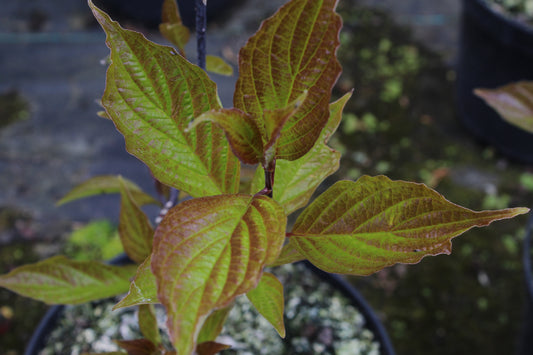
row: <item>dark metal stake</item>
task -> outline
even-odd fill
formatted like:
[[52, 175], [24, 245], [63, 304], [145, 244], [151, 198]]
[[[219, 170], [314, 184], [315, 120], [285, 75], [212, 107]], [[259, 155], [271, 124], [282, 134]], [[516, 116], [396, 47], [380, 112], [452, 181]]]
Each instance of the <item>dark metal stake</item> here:
[[205, 70], [206, 66], [206, 29], [206, 12], [207, 0], [195, 0], [196, 18], [196, 26], [197, 44], [198, 66]]

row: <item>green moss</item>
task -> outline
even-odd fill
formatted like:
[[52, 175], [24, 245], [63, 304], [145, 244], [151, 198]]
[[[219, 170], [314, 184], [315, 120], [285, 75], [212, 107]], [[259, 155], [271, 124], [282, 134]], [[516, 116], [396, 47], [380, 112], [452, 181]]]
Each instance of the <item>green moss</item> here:
[[27, 119], [29, 116], [29, 105], [25, 99], [20, 95], [18, 91], [14, 90], [10, 90], [0, 94], [0, 129], [18, 121]]
[[90, 223], [73, 231], [65, 246], [65, 253], [74, 259], [79, 260], [108, 260], [123, 252], [122, 246], [116, 227], [108, 221], [104, 220], [97, 220]]
[[[480, 145], [464, 131], [454, 111], [454, 77], [439, 56], [414, 40], [407, 29], [397, 25], [383, 12], [357, 6], [355, 1], [340, 2], [340, 10], [345, 22], [344, 45], [339, 52], [344, 71], [339, 84], [341, 89], [355, 87], [355, 93], [344, 114], [358, 118], [369, 112], [376, 118], [378, 127], [383, 121], [389, 125], [389, 129], [370, 132], [361, 130], [341, 131], [338, 138], [346, 151], [338, 177], [354, 179], [363, 174], [376, 175], [386, 170], [390, 178], [423, 182], [433, 187], [451, 201], [475, 210], [513, 206], [528, 206], [533, 199], [532, 178], [524, 166], [509, 161], [492, 148]], [[370, 277], [352, 277], [352, 281], [380, 314], [384, 315], [386, 325], [398, 354], [426, 354], [429, 348], [434, 355], [478, 353], [496, 354], [512, 352], [521, 327], [523, 313], [524, 291], [520, 258], [521, 236], [527, 215], [510, 221], [498, 222], [485, 229], [473, 229], [453, 241], [453, 254], [425, 258], [417, 265], [400, 265], [386, 269]], [[383, 97], [388, 82], [397, 82], [399, 96]], [[486, 339], [499, 339], [488, 343]]]

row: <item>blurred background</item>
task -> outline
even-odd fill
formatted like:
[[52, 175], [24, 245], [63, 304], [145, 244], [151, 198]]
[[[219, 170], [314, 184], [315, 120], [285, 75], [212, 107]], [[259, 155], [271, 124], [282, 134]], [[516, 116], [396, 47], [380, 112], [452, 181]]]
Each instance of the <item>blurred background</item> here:
[[[344, 21], [339, 55], [344, 71], [335, 90], [336, 97], [354, 87], [355, 92], [346, 109], [343, 121], [330, 145], [343, 153], [340, 170], [325, 183], [340, 179], [356, 179], [363, 174], [385, 174], [394, 179], [422, 182], [442, 193], [449, 200], [475, 210], [533, 205], [533, 137], [506, 126], [471, 93], [473, 87], [502, 85], [510, 81], [533, 78], [533, 31], [523, 15], [521, 24], [508, 31], [502, 27], [509, 18], [485, 4], [483, 0], [340, 0], [339, 11]], [[148, 168], [124, 151], [124, 140], [109, 121], [96, 115], [105, 84], [107, 50], [104, 34], [94, 20], [84, 0], [6, 0], [0, 12], [0, 274], [15, 267], [63, 252], [77, 259], [94, 258], [108, 259], [120, 251], [116, 235], [119, 201], [117, 196], [98, 196], [58, 207], [54, 204], [74, 186], [93, 176], [121, 174], [151, 193], [156, 192]], [[528, 309], [521, 253], [527, 215], [480, 229], [473, 229], [455, 240], [452, 255], [427, 258], [415, 266], [397, 265], [369, 277], [348, 278], [361, 291], [385, 324], [398, 354], [510, 354], [527, 345], [522, 342]], [[265, 17], [269, 17], [284, 0], [209, 0], [208, 53], [221, 56], [237, 69], [237, 52]], [[47, 307], [0, 289], [0, 354], [19, 355]], [[143, 32], [149, 39], [167, 44], [157, 31], [160, 1], [135, 1], [103, 0], [94, 2], [107, 8], [125, 27]], [[224, 106], [231, 107], [235, 77], [211, 76], [217, 83]], [[180, 3], [185, 23], [190, 23], [191, 13], [186, 1]], [[196, 51], [193, 42], [188, 53]], [[148, 210], [152, 217], [159, 211]]]

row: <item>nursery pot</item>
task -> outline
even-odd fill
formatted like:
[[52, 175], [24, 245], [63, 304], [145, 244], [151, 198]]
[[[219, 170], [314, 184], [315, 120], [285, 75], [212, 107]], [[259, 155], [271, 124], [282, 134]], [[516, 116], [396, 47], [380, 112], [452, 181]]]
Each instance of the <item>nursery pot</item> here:
[[[379, 320], [371, 308], [355, 288], [345, 280], [337, 275], [329, 274], [324, 272], [305, 262], [302, 262], [297, 265], [291, 266], [300, 270], [296, 277], [297, 281], [303, 281], [302, 278], [307, 278], [304, 273], [311, 273], [315, 279], [330, 286], [335, 292], [339, 291], [343, 297], [347, 299], [347, 304], [351, 304], [364, 318], [364, 327], [370, 331], [374, 337], [373, 341], [378, 343], [380, 354], [387, 355], [394, 355], [395, 353], [387, 333]], [[29, 342], [24, 355], [38, 355], [43, 348], [50, 334], [59, 321], [65, 307], [63, 306], [54, 306], [46, 313]], [[113, 260], [112, 264], [122, 264], [128, 261], [127, 257], [121, 257]], [[258, 339], [251, 339], [257, 343], [261, 341]], [[274, 338], [279, 338], [275, 333]], [[250, 326], [245, 324], [245, 328]], [[288, 298], [285, 303], [289, 302]], [[286, 320], [286, 327], [288, 325]]]
[[491, 144], [499, 150], [514, 159], [524, 162], [533, 163], [533, 134], [528, 133], [506, 122], [490, 107], [473, 93], [474, 88], [494, 88], [520, 80], [533, 80], [533, 26], [528, 26], [492, 9], [484, 0], [463, 0], [463, 11], [461, 25], [459, 54], [457, 66], [457, 85], [456, 94], [458, 114], [466, 127], [476, 136], [483, 141]]
[[[156, 28], [161, 22], [161, 11], [163, 0], [94, 0], [95, 4], [114, 16], [128, 20], [141, 23], [148, 27]], [[208, 0], [207, 11], [207, 19], [212, 20], [216, 18], [220, 19], [226, 14], [232, 4], [236, 3], [239, 0]], [[177, 0], [183, 23], [189, 27], [194, 27], [195, 21], [195, 0]]]
[[531, 353], [533, 338], [533, 273], [531, 256], [532, 248], [531, 250], [533, 234], [533, 214], [530, 214], [524, 238], [523, 253], [523, 261], [524, 277], [526, 292], [526, 305], [524, 315], [524, 319], [519, 341], [519, 347], [517, 353], [519, 355], [527, 355]]

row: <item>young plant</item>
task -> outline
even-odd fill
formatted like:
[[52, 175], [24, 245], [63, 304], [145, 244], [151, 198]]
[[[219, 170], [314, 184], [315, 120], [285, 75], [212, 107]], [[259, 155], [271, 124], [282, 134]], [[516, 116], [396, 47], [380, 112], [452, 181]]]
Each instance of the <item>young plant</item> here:
[[[243, 293], [283, 337], [283, 287], [273, 274], [264, 272], [264, 268], [306, 259], [321, 269], [330, 272], [355, 275], [367, 275], [397, 263], [418, 263], [424, 256], [451, 253], [451, 239], [471, 228], [526, 213], [527, 207], [477, 212], [456, 205], [422, 184], [391, 180], [384, 176], [363, 176], [358, 181], [338, 181], [308, 205], [309, 200], [320, 183], [339, 168], [340, 154], [326, 145], [340, 122], [343, 108], [352, 92], [331, 103], [331, 91], [341, 71], [336, 55], [341, 19], [335, 12], [337, 0], [291, 0], [265, 22], [240, 51], [238, 80], [236, 85], [233, 108], [221, 108], [215, 84], [204, 71], [184, 58], [180, 50], [152, 43], [140, 34], [121, 27], [89, 0], [89, 6], [106, 33], [111, 59], [102, 103], [108, 116], [124, 136], [127, 150], [145, 163], [157, 180], [192, 197], [169, 209], [155, 229], [139, 206], [155, 202], [131, 182], [119, 177], [101, 177], [93, 179], [75, 189], [61, 202], [101, 192], [118, 192], [122, 195], [119, 231], [125, 251], [135, 264], [131, 266], [109, 266], [98, 262], [74, 261], [57, 257], [35, 264], [20, 267], [0, 277], [0, 286], [49, 303], [80, 303], [130, 291], [115, 307], [139, 306], [139, 320], [145, 339], [120, 341], [119, 345], [131, 354], [213, 354], [225, 348], [216, 339], [235, 298]], [[167, 326], [174, 350], [164, 349], [158, 333], [152, 307], [156, 303], [163, 304], [167, 312]], [[241, 163], [258, 165], [249, 187], [240, 187]], [[294, 226], [287, 232], [287, 216], [302, 208]]]

